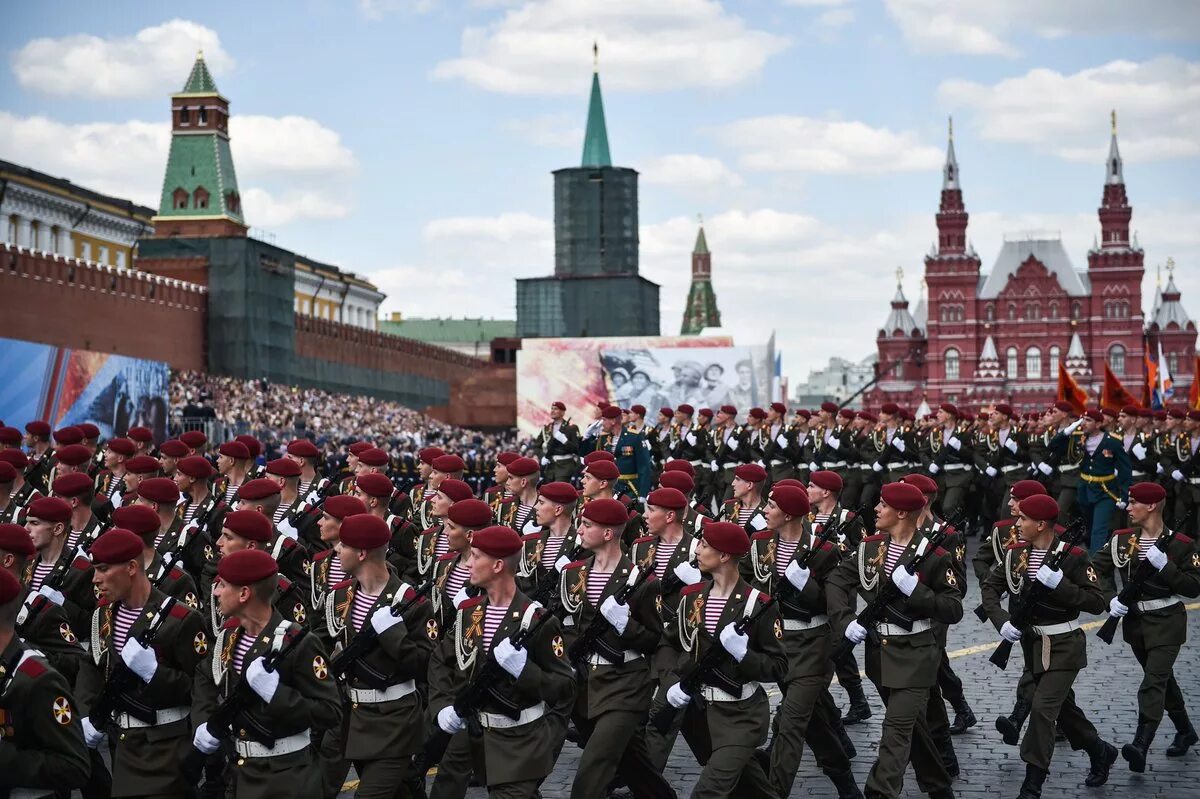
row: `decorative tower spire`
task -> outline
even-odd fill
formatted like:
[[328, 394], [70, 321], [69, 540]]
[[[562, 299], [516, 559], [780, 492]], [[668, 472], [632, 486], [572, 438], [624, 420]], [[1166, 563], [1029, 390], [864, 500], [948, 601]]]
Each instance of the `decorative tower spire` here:
[[598, 43], [593, 43], [594, 69], [582, 157], [581, 167], [612, 167], [598, 72]]
[[1123, 184], [1123, 163], [1119, 151], [1117, 137], [1117, 120], [1115, 108], [1111, 112], [1111, 133], [1110, 148], [1106, 166], [1107, 173], [1106, 178], [1106, 184]]
[[692, 254], [692, 280], [685, 308], [680, 334], [687, 335], [699, 334], [706, 327], [720, 327], [721, 323], [715, 295], [711, 282], [711, 255], [707, 243], [702, 217], [698, 220], [700, 225]]
[[917, 336], [921, 334], [920, 328], [908, 309], [909, 304], [902, 288], [903, 268], [898, 266], [895, 271], [897, 282], [896, 292], [891, 302], [891, 311], [882, 329], [887, 335], [891, 335], [900, 330], [904, 335]]
[[1130, 222], [1132, 210], [1128, 203], [1123, 173], [1123, 163], [1119, 152], [1116, 128], [1116, 113], [1114, 109], [1111, 113], [1111, 133], [1110, 148], [1106, 164], [1106, 176], [1101, 205], [1098, 210], [1101, 226], [1101, 248], [1106, 249], [1128, 249], [1130, 245]]
[[959, 170], [954, 149], [952, 117], [948, 125], [948, 142], [946, 159], [943, 170], [943, 183], [937, 223], [939, 234], [937, 250], [940, 256], [952, 255], [957, 256], [966, 255], [966, 232], [968, 217], [962, 198]]
[[956, 159], [954, 148], [953, 133], [953, 121], [951, 116], [948, 123], [948, 143], [946, 159], [943, 171], [943, 190], [954, 189], [960, 189], [958, 178], [958, 165]]

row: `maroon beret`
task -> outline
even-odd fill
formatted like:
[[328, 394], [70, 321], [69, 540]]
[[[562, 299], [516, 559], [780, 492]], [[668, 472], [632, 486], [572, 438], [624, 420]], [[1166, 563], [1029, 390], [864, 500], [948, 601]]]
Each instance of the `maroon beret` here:
[[787, 408], [785, 404], [781, 402], [772, 402], [769, 407], [778, 414], [785, 415], [787, 411]]
[[24, 557], [32, 556], [36, 551], [30, 533], [24, 526], [12, 523], [2, 523], [0, 527], [0, 550]]
[[175, 505], [179, 501], [180, 491], [172, 479], [164, 477], [144, 479], [138, 486], [137, 492], [139, 497], [161, 504]]
[[163, 456], [174, 458], [182, 458], [187, 456], [189, 452], [189, 447], [180, 440], [171, 439], [164, 442], [160, 445], [159, 450]]
[[0, 451], [0, 461], [7, 463], [18, 470], [24, 470], [28, 465], [28, 458], [21, 449], [10, 448]]
[[719, 410], [722, 414], [730, 416], [736, 416], [738, 412], [736, 406], [726, 404], [720, 406]]
[[221, 558], [218, 564], [218, 575], [223, 582], [236, 586], [246, 586], [264, 581], [278, 574], [278, 566], [274, 558], [267, 551], [256, 549], [247, 549], [231, 553]]
[[322, 505], [322, 511], [331, 517], [341, 520], [353, 515], [367, 513], [368, 509], [361, 499], [348, 495], [335, 495], [327, 498]]
[[674, 410], [669, 406], [662, 406], [659, 410], [659, 414], [669, 418], [673, 416]]
[[615, 462], [615, 456], [610, 450], [595, 450], [586, 454], [582, 461], [584, 466], [588, 466], [595, 462], [603, 460], [604, 461]]
[[1020, 501], [1036, 495], [1046, 495], [1048, 492], [1041, 482], [1034, 480], [1021, 480], [1014, 484], [1010, 490], [1012, 498]]
[[1010, 404], [1004, 403], [999, 403], [994, 406], [994, 411], [1011, 418], [1013, 415], [1013, 410]]
[[898, 413], [900, 409], [897, 403], [891, 402], [884, 402], [880, 409], [881, 413], [890, 415], [894, 415]]
[[1175, 408], [1167, 410], [1167, 414], [1169, 418], [1178, 419], [1184, 419], [1187, 417], [1187, 413], [1183, 410]]
[[470, 528], [481, 528], [491, 523], [493, 515], [490, 505], [486, 502], [474, 498], [458, 501], [452, 504], [447, 514], [449, 519], [459, 525]]
[[1129, 490], [1129, 498], [1142, 504], [1152, 504], [1162, 502], [1166, 497], [1166, 492], [1164, 487], [1156, 483], [1150, 482], [1140, 482], [1133, 485]]
[[355, 477], [355, 485], [368, 496], [380, 498], [391, 497], [395, 491], [394, 483], [385, 475], [380, 473], [367, 473]]
[[12, 447], [16, 447], [20, 446], [23, 438], [22, 434], [18, 429], [11, 427], [0, 427], [0, 446]]
[[47, 422], [40, 420], [31, 421], [25, 425], [26, 432], [36, 437], [43, 438], [48, 438], [51, 434], [51, 427]]
[[919, 473], [912, 473], [901, 478], [901, 482], [915, 486], [926, 495], [936, 495], [939, 489], [936, 480], [927, 475]]
[[606, 419], [615, 419], [621, 417], [621, 409], [617, 406], [611, 405], [602, 409], [601, 416]]
[[881, 492], [882, 502], [899, 511], [918, 511], [926, 505], [926, 497], [920, 489], [913, 485], [906, 483], [896, 482], [883, 485]]
[[616, 499], [594, 499], [583, 505], [582, 517], [601, 525], [616, 527], [622, 526], [628, 522], [628, 511], [624, 503]]
[[357, 457], [363, 451], [374, 447], [371, 443], [364, 441], [356, 441], [349, 445], [348, 450], [349, 452]]
[[11, 464], [6, 461], [0, 461], [0, 485], [6, 485], [15, 481], [18, 473], [16, 468]]
[[843, 408], [838, 411], [838, 417], [847, 419], [848, 420], [852, 420], [856, 417], [856, 412], [849, 408]]
[[143, 551], [143, 543], [140, 537], [128, 529], [115, 527], [100, 535], [91, 546], [89, 554], [94, 565], [109, 565], [120, 564], [139, 559]]
[[736, 477], [745, 481], [753, 483], [758, 483], [766, 480], [767, 476], [766, 470], [763, 467], [753, 463], [741, 464], [736, 468], [734, 473]]
[[339, 537], [343, 545], [365, 550], [371, 550], [387, 545], [391, 539], [391, 531], [386, 521], [381, 517], [367, 513], [362, 513], [348, 516], [342, 520]]
[[136, 451], [136, 446], [130, 439], [122, 437], [118, 437], [109, 440], [106, 445], [107, 449], [121, 456], [130, 457], [134, 455]]
[[1074, 407], [1071, 403], [1064, 401], [1058, 401], [1053, 404], [1053, 408], [1066, 413], [1070, 413], [1074, 412]]
[[676, 488], [668, 487], [663, 487], [650, 492], [647, 498], [647, 505], [651, 505], [672, 510], [681, 510], [688, 507], [688, 501], [683, 491]]
[[564, 411], [566, 410], [565, 404], [561, 401], [555, 401], [550, 404], [552, 408]]
[[319, 456], [319, 451], [313, 442], [307, 439], [297, 439], [289, 443], [286, 449], [288, 454], [303, 458], [315, 458]]
[[646, 413], [646, 409], [644, 405], [639, 404], [635, 404], [630, 407], [630, 412], [640, 416], [644, 417]]
[[700, 409], [698, 413], [699, 416], [704, 418], [711, 419], [713, 418], [714, 414], [711, 408], [704, 407]]
[[5, 605], [15, 600], [21, 592], [22, 586], [15, 576], [6, 570], [0, 570], [0, 605]]
[[748, 414], [749, 418], [764, 420], [766, 417], [766, 413], [764, 409], [757, 407], [752, 407]]
[[944, 403], [939, 406], [939, 409], [955, 417], [959, 417], [960, 413], [957, 407], [951, 403]]
[[749, 537], [745, 530], [739, 525], [731, 522], [714, 522], [705, 523], [703, 527], [703, 538], [709, 546], [718, 551], [739, 557], [744, 555], [749, 551], [750, 545]]
[[1131, 416], [1141, 416], [1141, 409], [1135, 405], [1126, 405], [1121, 408], [1121, 413]]
[[1101, 411], [1092, 409], [1094, 410], [1087, 410], [1083, 415], [1092, 420], [1098, 423], [1103, 422], [1103, 414]]
[[[1113, 419], [1116, 419], [1118, 415], [1117, 411], [1111, 408], [1105, 407], [1101, 409], [1102, 415], [1109, 417]], [[1200, 412], [1196, 412], [1198, 415], [1194, 418], [1200, 419]], [[1190, 417], [1190, 412], [1189, 413], [1189, 419]]]
[[663, 467], [663, 472], [676, 471], [683, 472], [694, 478], [695, 476], [695, 471], [694, 467], [689, 461], [681, 459], [673, 459], [667, 461]]
[[265, 471], [269, 474], [286, 478], [299, 477], [302, 471], [300, 465], [288, 458], [279, 458], [267, 462]]
[[82, 431], [77, 426], [67, 426], [53, 432], [53, 438], [57, 445], [78, 445], [84, 438]]
[[799, 517], [806, 516], [811, 509], [806, 490], [792, 486], [783, 486], [775, 485], [771, 492], [771, 498], [782, 511], [792, 517]]
[[578, 492], [570, 483], [564, 482], [551, 482], [541, 485], [538, 489], [538, 494], [553, 502], [564, 505], [570, 504], [576, 502], [578, 498]]
[[54, 454], [57, 461], [70, 466], [80, 466], [91, 460], [92, 452], [87, 447], [80, 444], [72, 444], [56, 449]]
[[472, 490], [468, 484], [462, 480], [451, 478], [445, 478], [439, 483], [438, 492], [443, 494], [453, 502], [461, 501], [472, 498], [473, 494]]
[[502, 451], [496, 455], [496, 461], [500, 464], [506, 467], [514, 461], [521, 457], [518, 453], [510, 451]]
[[71, 515], [71, 506], [64, 500], [57, 497], [39, 497], [28, 505], [28, 516], [52, 523], [69, 523]]
[[94, 440], [100, 437], [100, 430], [98, 426], [89, 422], [78, 424], [77, 426], [83, 435], [84, 439]]
[[694, 408], [691, 404], [685, 403], [681, 403], [675, 407], [675, 412], [687, 416], [691, 416], [695, 413]]
[[772, 487], [790, 486], [807, 491], [807, 488], [803, 482], [794, 478], [785, 478], [775, 482]]
[[511, 528], [497, 525], [493, 525], [474, 532], [471, 539], [471, 547], [495, 558], [506, 558], [515, 554], [522, 549], [523, 543], [520, 536]]
[[434, 459], [431, 465], [435, 471], [448, 474], [465, 471], [465, 463], [461, 457], [455, 454], [444, 454]]
[[694, 479], [686, 472], [679, 470], [668, 471], [664, 470], [660, 476], [659, 481], [659, 485], [664, 488], [670, 488], [675, 489], [685, 494], [691, 494], [695, 487]]
[[511, 462], [507, 467], [510, 475], [521, 477], [527, 477], [539, 472], [539, 466], [537, 461], [531, 458], [525, 457], [521, 457]]
[[199, 449], [204, 447], [207, 443], [207, 436], [201, 431], [197, 430], [185, 431], [178, 439], [191, 449]]
[[419, 460], [427, 465], [432, 466], [435, 459], [446, 453], [439, 447], [427, 447], [419, 450], [418, 454]]
[[158, 514], [150, 507], [143, 505], [128, 505], [115, 509], [112, 514], [112, 519], [115, 526], [129, 530], [139, 536], [158, 532], [160, 525]]
[[126, 461], [125, 466], [127, 471], [135, 474], [150, 474], [155, 473], [161, 470], [161, 463], [155, 458], [148, 455], [137, 455]]
[[1026, 516], [1037, 521], [1052, 521], [1057, 519], [1060, 511], [1058, 503], [1051, 496], [1044, 495], [1033, 495], [1019, 502], [1019, 511]]
[[614, 461], [598, 460], [587, 466], [584, 471], [595, 478], [601, 480], [617, 480], [620, 476], [620, 471]]
[[372, 447], [362, 451], [358, 456], [359, 460], [365, 465], [378, 468], [388, 465], [388, 456], [386, 452], [379, 448]]
[[245, 460], [251, 457], [248, 449], [244, 443], [235, 440], [223, 443], [219, 448], [219, 454], [238, 460]]
[[266, 542], [270, 540], [272, 535], [272, 521], [256, 510], [239, 510], [229, 512], [224, 515], [222, 522], [222, 527], [244, 538], [255, 541]]
[[1200, 421], [1200, 410], [1189, 410], [1187, 413], [1187, 419], [1195, 421]]
[[247, 482], [238, 488], [236, 498], [249, 501], [261, 500], [281, 493], [281, 488], [275, 481], [267, 478], [259, 478]]
[[262, 444], [254, 437], [247, 434], [235, 436], [234, 440], [241, 443], [245, 446], [251, 457], [256, 457], [263, 451]]
[[839, 409], [836, 403], [829, 401], [821, 402], [820, 410], [834, 415]]
[[150, 429], [142, 426], [130, 427], [127, 433], [127, 437], [134, 441], [146, 443], [153, 441], [153, 435]]
[[811, 411], [802, 408], [795, 410], [795, 415], [802, 418], [806, 420], [810, 420], [812, 415]]
[[215, 471], [209, 461], [203, 457], [198, 455], [194, 455], [181, 459], [177, 464], [177, 470], [190, 477], [197, 480], [205, 480], [211, 477]]

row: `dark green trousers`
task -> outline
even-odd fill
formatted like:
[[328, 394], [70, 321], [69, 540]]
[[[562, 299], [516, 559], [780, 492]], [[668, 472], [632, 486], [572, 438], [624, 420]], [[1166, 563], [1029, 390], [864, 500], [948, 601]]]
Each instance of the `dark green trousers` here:
[[1054, 670], [1032, 675], [1033, 684], [1032, 707], [1026, 732], [1021, 741], [1021, 757], [1027, 763], [1048, 771], [1054, 750], [1056, 724], [1062, 729], [1073, 750], [1088, 749], [1098, 737], [1097, 731], [1075, 702], [1072, 686], [1078, 674], [1076, 670]]
[[575, 725], [586, 742], [576, 770], [571, 792], [571, 799], [602, 799], [607, 796], [609, 783], [618, 772], [635, 797], [658, 797], [666, 799], [676, 796], [674, 792], [650, 759], [642, 727], [645, 717], [644, 713], [628, 711], [609, 711], [593, 719], [575, 718]]
[[780, 688], [785, 693], [775, 715], [776, 733], [771, 751], [770, 782], [780, 796], [790, 795], [802, 757], [805, 741], [809, 744], [820, 767], [828, 773], [842, 773], [851, 770], [851, 763], [836, 734], [835, 729], [840, 712], [827, 690], [829, 680], [828, 676], [811, 676], [798, 679]]
[[951, 780], [943, 764], [927, 725], [926, 714], [929, 701], [929, 688], [888, 688], [876, 685], [886, 707], [882, 727], [877, 759], [866, 778], [865, 793], [868, 799], [897, 799], [902, 793], [905, 771], [911, 761], [920, 789], [926, 793], [951, 787]]
[[1180, 688], [1173, 674], [1173, 666], [1180, 650], [1180, 646], [1161, 646], [1148, 649], [1135, 644], [1132, 648], [1134, 656], [1143, 668], [1143, 677], [1138, 692], [1139, 723], [1160, 723], [1165, 711], [1172, 714], [1187, 713]]

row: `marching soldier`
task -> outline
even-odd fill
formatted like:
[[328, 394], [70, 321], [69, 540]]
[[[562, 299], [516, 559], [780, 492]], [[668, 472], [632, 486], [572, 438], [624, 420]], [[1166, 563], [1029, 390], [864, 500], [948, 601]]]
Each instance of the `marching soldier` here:
[[766, 506], [766, 499], [763, 495], [767, 473], [760, 465], [747, 463], [740, 466], [735, 470], [732, 486], [732, 498], [725, 503], [722, 509], [721, 521], [732, 522], [742, 527], [749, 535], [766, 529], [767, 525], [764, 514]]
[[943, 403], [936, 413], [937, 426], [932, 429], [927, 440], [927, 471], [938, 480], [942, 516], [948, 518], [957, 517], [966, 504], [967, 494], [972, 482], [973, 459], [969, 447], [969, 423], [961, 422], [958, 408], [950, 403]]
[[497, 454], [493, 466], [493, 476], [494, 484], [483, 493], [483, 500], [487, 502], [493, 511], [493, 517], [498, 519], [503, 504], [510, 496], [507, 486], [509, 475], [507, 465], [522, 456], [514, 452], [506, 451]]
[[[67, 548], [66, 544], [72, 509], [65, 500], [55, 497], [43, 497], [32, 502], [28, 509], [26, 525], [38, 555], [27, 568], [25, 583], [30, 591], [36, 592], [63, 609], [73, 630], [82, 632], [86, 638], [93, 610], [96, 606], [96, 595], [92, 586], [92, 565], [86, 558], [76, 558], [74, 551]], [[55, 588], [44, 582], [64, 559], [70, 566], [66, 569], [62, 584]]]
[[774, 402], [767, 408], [763, 436], [764, 442], [762, 450], [764, 462], [770, 473], [771, 485], [783, 479], [793, 478], [795, 474], [795, 465], [798, 453], [792, 430], [786, 423], [787, 408], [782, 402]]
[[301, 540], [300, 532], [293, 520], [302, 515], [304, 508], [304, 496], [299, 489], [301, 469], [297, 462], [289, 458], [280, 458], [266, 462], [264, 469], [264, 478], [275, 482], [279, 487], [279, 501], [271, 517], [274, 525], [288, 536]]
[[676, 406], [674, 415], [675, 423], [668, 439], [665, 457], [687, 461], [696, 471], [698, 498], [703, 505], [713, 498], [715, 485], [699, 479], [700, 470], [709, 469], [711, 474], [716, 471], [709, 455], [710, 444], [708, 431], [693, 424], [694, 407], [686, 402]]
[[429, 485], [429, 481], [433, 471], [433, 461], [446, 453], [442, 449], [435, 447], [426, 447], [418, 451], [418, 468], [419, 482], [409, 492], [409, 506], [413, 524], [420, 530], [424, 530], [431, 526], [426, 515], [427, 511], [428, 500], [437, 489], [436, 485]]
[[129, 530], [139, 537], [143, 544], [142, 561], [143, 569], [151, 583], [156, 589], [193, 609], [199, 609], [199, 601], [195, 581], [174, 560], [166, 561], [154, 546], [160, 527], [159, 515], [151, 508], [144, 505], [128, 505], [114, 510], [113, 521], [115, 527]]
[[1167, 471], [1173, 483], [1175, 494], [1174, 511], [1176, 519], [1188, 519], [1184, 532], [1194, 537], [1200, 529], [1200, 439], [1200, 410], [1189, 410], [1182, 424], [1181, 432], [1176, 438]]
[[644, 497], [650, 489], [651, 472], [650, 453], [644, 435], [634, 433], [622, 425], [620, 408], [610, 405], [602, 411], [602, 432], [594, 439], [585, 441], [585, 445], [596, 451], [607, 450], [612, 453], [619, 471], [620, 493], [627, 493], [634, 498]]
[[1045, 458], [1035, 465], [1041, 475], [1049, 481], [1047, 488], [1050, 495], [1055, 498], [1063, 515], [1059, 520], [1060, 525], [1069, 523], [1067, 516], [1076, 506], [1076, 499], [1080, 481], [1079, 472], [1084, 453], [1083, 433], [1078, 431], [1081, 424], [1080, 420], [1068, 423], [1068, 419], [1074, 414], [1074, 408], [1070, 403], [1059, 401], [1049, 408], [1046, 417], [1046, 428], [1042, 436]]
[[[296, 539], [271, 525], [272, 537], [266, 549], [276, 561], [282, 574], [291, 582], [302, 584], [307, 582], [311, 566], [307, 551]], [[238, 488], [236, 506], [238, 510], [249, 510], [256, 511], [267, 518], [268, 522], [272, 519], [281, 497], [278, 483], [266, 478], [258, 478], [244, 483]]]
[[1013, 486], [1027, 475], [1030, 467], [1025, 437], [1012, 426], [1013, 409], [1007, 404], [998, 402], [990, 413], [988, 430], [982, 437], [982, 445], [976, 460], [976, 468], [990, 478], [988, 495], [992, 497], [991, 507], [984, 507], [986, 527], [991, 527], [991, 521], [1004, 515], [1004, 505]]
[[847, 477], [848, 458], [852, 457], [853, 433], [848, 424], [854, 417], [854, 412], [847, 409], [840, 409], [834, 402], [822, 402], [818, 416], [820, 422], [818, 433], [813, 442], [814, 450], [809, 467], [810, 471], [829, 470], [837, 472], [845, 484]]
[[189, 450], [187, 446], [180, 441], [172, 439], [164, 442], [159, 448], [160, 470], [165, 477], [173, 478], [177, 468], [178, 460], [188, 456]]
[[227, 507], [232, 507], [242, 484], [249, 480], [248, 474], [252, 466], [251, 453], [245, 444], [237, 440], [223, 443], [218, 449], [217, 466], [218, 476], [214, 490]]
[[13, 495], [14, 484], [18, 477], [17, 469], [5, 461], [0, 461], [0, 523], [14, 523], [16, 507], [10, 508], [10, 500]]
[[[260, 512], [252, 510], [232, 511], [224, 517], [222, 531], [217, 543], [221, 560], [233, 553], [249, 549], [257, 549], [272, 554], [274, 549], [271, 543], [273, 528], [269, 519]], [[314, 607], [309, 600], [309, 589], [307, 581], [302, 583], [291, 580], [281, 573], [277, 581], [273, 602], [279, 613], [288, 621], [303, 624], [310, 618]], [[219, 629], [225, 620], [220, 614], [218, 603], [210, 601], [210, 617], [214, 631]], [[213, 581], [219, 572], [219, 559], [213, 577]]]
[[622, 543], [626, 548], [640, 535], [643, 521], [639, 513], [631, 509], [635, 499], [629, 493], [621, 492], [621, 472], [614, 461], [596, 458], [585, 467], [581, 479], [580, 504], [577, 508], [575, 515], [577, 522], [583, 508], [590, 502], [600, 499], [618, 499], [631, 508], [628, 520], [622, 535]]
[[67, 536], [66, 549], [74, 550], [82, 541], [90, 541], [98, 535], [104, 526], [92, 510], [93, 492], [93, 481], [84, 473], [70, 473], [55, 479], [52, 485], [53, 496], [61, 498], [71, 506], [71, 514]]
[[427, 494], [429, 510], [428, 518], [434, 522], [433, 526], [422, 532], [416, 544], [416, 570], [420, 583], [431, 579], [435, 562], [449, 551], [449, 545], [445, 535], [443, 521], [450, 508], [455, 502], [472, 498], [471, 489], [464, 481], [454, 478], [445, 478], [438, 480], [438, 488], [431, 496]]
[[549, 482], [543, 484], [537, 489], [538, 497], [535, 504], [535, 521], [541, 528], [540, 532], [530, 533], [523, 536], [523, 557], [517, 573], [518, 582], [524, 592], [530, 593], [550, 574], [560, 575], [566, 565], [574, 560], [573, 552], [579, 544], [578, 537], [574, 523], [574, 511], [580, 495], [568, 482]]
[[51, 429], [49, 424], [41, 419], [27, 422], [25, 429], [24, 443], [28, 453], [30, 466], [25, 478], [39, 494], [48, 495], [54, 467], [54, 452], [51, 442]]
[[300, 497], [305, 497], [322, 482], [321, 470], [319, 465], [320, 451], [313, 442], [307, 439], [297, 439], [290, 442], [286, 448], [284, 457], [296, 463], [301, 468], [298, 478], [297, 491]]
[[[1039, 799], [1054, 749], [1056, 721], [1074, 749], [1087, 751], [1092, 765], [1084, 783], [1091, 788], [1105, 783], [1118, 750], [1103, 740], [1075, 702], [1072, 686], [1080, 670], [1087, 666], [1086, 640], [1077, 620], [1081, 611], [1097, 615], [1106, 607], [1097, 574], [1085, 549], [1074, 547], [1060, 569], [1052, 569], [1044, 562], [1055, 541], [1055, 522], [1060, 512], [1056, 502], [1048, 496], [1034, 495], [1020, 502], [1017, 521], [1020, 541], [1007, 550], [1003, 566], [989, 575], [982, 588], [983, 604], [990, 621], [1005, 639], [1022, 644], [1025, 666], [1033, 678], [1029, 726], [1021, 742], [1021, 756], [1026, 764], [1026, 774], [1018, 799]], [[1018, 630], [1010, 621], [1010, 614], [1000, 603], [1005, 592], [1013, 603], [1021, 598], [1027, 582], [1035, 580], [1049, 591], [1033, 609], [1032, 624], [1028, 631]]]
[[533, 443], [534, 451], [540, 460], [545, 479], [550, 482], [567, 481], [574, 475], [577, 467], [580, 448], [580, 435], [578, 427], [565, 418], [566, 405], [560, 401], [551, 403], [550, 412], [551, 421], [541, 431]]
[[538, 529], [535, 514], [535, 505], [537, 497], [537, 488], [540, 478], [540, 470], [537, 461], [531, 458], [521, 457], [509, 463], [507, 469], [509, 476], [507, 487], [511, 497], [510, 501], [502, 507], [502, 515], [498, 520], [504, 525], [512, 528], [522, 535], [532, 533]]
[[988, 576], [1004, 559], [1004, 554], [1008, 546], [1018, 542], [1017, 517], [1020, 502], [1034, 495], [1048, 495], [1047, 489], [1040, 481], [1027, 479], [1017, 482], [1008, 490], [1007, 515], [994, 523], [988, 534], [984, 537], [972, 558], [972, 567], [980, 589]]
[[750, 430], [736, 423], [737, 408], [731, 405], [723, 405], [717, 411], [710, 434], [712, 458], [718, 469], [715, 473], [714, 495], [723, 503], [728, 502], [732, 495], [732, 483], [736, 467], [748, 461], [750, 446], [749, 442]]
[[[325, 605], [325, 598], [332, 588], [346, 579], [346, 574], [336, 554], [336, 548], [340, 535], [341, 524], [348, 517], [369, 512], [366, 506], [358, 497], [346, 494], [340, 494], [327, 498], [321, 507], [321, 515], [317, 523], [320, 540], [325, 548], [312, 557], [310, 571], [310, 607], [322, 609]], [[255, 522], [254, 527], [262, 527]]]
[[417, 541], [420, 533], [406, 516], [392, 512], [392, 500], [397, 491], [392, 482], [384, 475], [376, 473], [360, 474], [354, 481], [351, 494], [361, 500], [369, 513], [383, 519], [391, 531], [391, 542], [388, 553], [388, 562], [398, 574], [411, 581], [417, 579]]
[[199, 526], [200, 532], [212, 538], [211, 531], [219, 528], [219, 515], [225, 508], [219, 497], [210, 491], [210, 481], [216, 472], [207, 459], [197, 455], [192, 455], [178, 461], [174, 479], [182, 500], [177, 511], [184, 526]]
[[[1090, 530], [1090, 551], [1096, 551], [1108, 539], [1112, 514], [1119, 506], [1124, 509], [1130, 480], [1130, 462], [1122, 443], [1101, 429], [1100, 425], [1104, 417], [1099, 411], [1087, 411], [1080, 421], [1080, 431], [1083, 435], [1083, 451], [1079, 477], [1082, 482], [1077, 497], [1079, 510]], [[1068, 446], [1069, 432], [1059, 433], [1051, 443], [1051, 448], [1058, 451]]]
[[[1121, 749], [1133, 772], [1144, 772], [1147, 755], [1165, 709], [1176, 729], [1175, 738], [1166, 755], [1178, 758], [1198, 741], [1172, 668], [1187, 637], [1187, 619], [1182, 600], [1200, 596], [1200, 555], [1191, 539], [1178, 533], [1168, 546], [1160, 542], [1169, 532], [1162, 517], [1167, 491], [1157, 483], [1139, 482], [1129, 489], [1129, 516], [1136, 528], [1115, 531], [1107, 544], [1097, 554], [1095, 564], [1102, 590], [1109, 599], [1109, 615], [1123, 619], [1123, 636], [1144, 672], [1138, 692], [1138, 719], [1134, 740]], [[1143, 562], [1154, 568], [1154, 576], [1146, 582], [1136, 602], [1125, 606], [1118, 597], [1117, 572], [1122, 586], [1127, 585]]]
[[207, 554], [211, 549], [212, 542], [208, 535], [196, 525], [184, 525], [177, 511], [180, 501], [180, 494], [175, 482], [165, 476], [143, 480], [138, 486], [136, 504], [143, 505], [154, 511], [159, 521], [152, 544], [164, 560], [172, 561], [191, 576], [193, 584], [197, 582], [207, 561]]

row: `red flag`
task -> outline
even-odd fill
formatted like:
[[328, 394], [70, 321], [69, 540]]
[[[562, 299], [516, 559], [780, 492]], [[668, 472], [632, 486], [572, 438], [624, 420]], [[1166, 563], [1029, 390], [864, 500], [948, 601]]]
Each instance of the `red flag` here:
[[1189, 392], [1188, 408], [1194, 410], [1200, 410], [1200, 355], [1195, 355], [1192, 376], [1192, 381]]
[[1068, 372], [1064, 364], [1060, 362], [1059, 366], [1057, 400], [1070, 403], [1076, 412], [1081, 415], [1087, 410], [1087, 393]]
[[1104, 379], [1100, 401], [1101, 407], [1118, 411], [1123, 407], [1129, 405], [1139, 406], [1138, 402], [1134, 397], [1123, 385], [1111, 370], [1109, 363], [1104, 364]]

